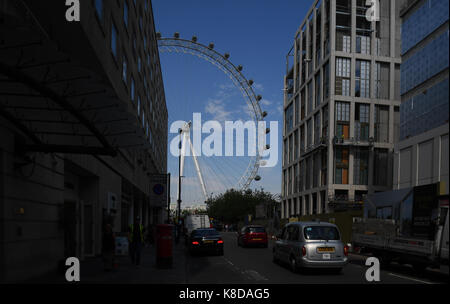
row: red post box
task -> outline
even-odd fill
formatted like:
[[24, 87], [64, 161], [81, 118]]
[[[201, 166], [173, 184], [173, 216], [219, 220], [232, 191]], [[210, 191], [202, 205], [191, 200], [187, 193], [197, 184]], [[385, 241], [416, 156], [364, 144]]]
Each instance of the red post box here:
[[156, 226], [156, 263], [158, 267], [171, 267], [173, 260], [173, 225], [167, 224], [160, 224]]

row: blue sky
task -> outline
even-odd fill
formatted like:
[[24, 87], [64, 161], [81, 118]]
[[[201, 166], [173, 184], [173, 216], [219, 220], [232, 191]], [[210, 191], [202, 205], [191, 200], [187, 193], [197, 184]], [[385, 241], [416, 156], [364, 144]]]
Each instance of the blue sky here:
[[[273, 193], [281, 193], [282, 124], [283, 120], [282, 110], [283, 102], [283, 78], [286, 72], [286, 56], [293, 44], [294, 35], [313, 1], [289, 0], [278, 1], [258, 0], [229, 0], [225, 1], [211, 0], [174, 1], [168, 0], [152, 0], [156, 29], [165, 37], [172, 37], [174, 32], [179, 32], [182, 38], [190, 39], [194, 35], [198, 37], [199, 42], [206, 44], [213, 42], [217, 51], [221, 53], [230, 53], [231, 63], [244, 66], [243, 73], [247, 79], [254, 80], [256, 93], [263, 96], [262, 108], [268, 112], [267, 121], [278, 121], [278, 165], [272, 168], [262, 168], [259, 172], [263, 180], [252, 183], [252, 188], [262, 188]], [[202, 113], [202, 120], [248, 120], [248, 107], [239, 91], [225, 74], [209, 63], [191, 55], [160, 53], [167, 104], [169, 113], [169, 125], [176, 120], [192, 121], [192, 112]], [[213, 182], [225, 184], [225, 180], [220, 180], [223, 176], [235, 174], [234, 178], [239, 177], [238, 168], [244, 167], [248, 159], [226, 159], [222, 161], [216, 158], [201, 162], [201, 167], [210, 167], [204, 169], [211, 189]], [[188, 188], [188, 179], [192, 177], [192, 183], [196, 185], [194, 165], [186, 163], [186, 189], [183, 185], [183, 201], [188, 205], [194, 201], [199, 192]], [[168, 159], [168, 171], [172, 173], [172, 203], [177, 194], [176, 181], [178, 174], [178, 159], [169, 154]], [[169, 143], [175, 135], [169, 134]]]

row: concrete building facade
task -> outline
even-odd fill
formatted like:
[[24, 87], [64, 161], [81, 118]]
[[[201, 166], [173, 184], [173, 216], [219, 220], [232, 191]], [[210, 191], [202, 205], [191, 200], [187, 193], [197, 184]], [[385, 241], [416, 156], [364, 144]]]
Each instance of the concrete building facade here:
[[69, 22], [65, 19], [67, 7], [63, 1], [0, 0], [0, 271], [0, 282], [13, 282], [25, 280], [56, 270], [67, 257], [74, 256], [81, 259], [101, 254], [102, 232], [105, 224], [110, 223], [117, 234], [126, 233], [135, 216], [139, 215], [144, 225], [162, 223], [167, 215], [166, 206], [152, 199], [152, 180], [167, 173], [167, 131], [168, 117], [151, 4], [150, 0], [81, 1], [80, 22]]
[[401, 10], [402, 26], [402, 58], [401, 75], [400, 140], [395, 147], [394, 189], [399, 189], [443, 182], [443, 194], [447, 195], [447, 203], [448, 205], [449, 182], [449, 62], [449, 2], [445, 0], [416, 0], [407, 2]]
[[[378, 9], [366, 6], [366, 0], [315, 0], [296, 33], [293, 47], [287, 57], [287, 72], [285, 80], [282, 192], [281, 218], [297, 217], [359, 208], [366, 194], [392, 189], [393, 156], [394, 145], [399, 139], [398, 127], [400, 120], [400, 75], [401, 53], [399, 12], [403, 1], [380, 0]], [[378, 21], [367, 21], [372, 9], [379, 13]]]

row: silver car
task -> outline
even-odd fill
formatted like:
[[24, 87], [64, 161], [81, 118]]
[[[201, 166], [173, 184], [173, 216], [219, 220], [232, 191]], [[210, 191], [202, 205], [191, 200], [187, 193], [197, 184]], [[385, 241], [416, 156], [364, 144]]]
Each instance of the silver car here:
[[273, 258], [274, 262], [281, 262], [288, 263], [294, 273], [303, 268], [327, 268], [334, 269], [339, 273], [348, 262], [348, 246], [341, 241], [339, 229], [336, 225], [324, 222], [294, 222], [286, 225], [278, 236], [273, 249]]

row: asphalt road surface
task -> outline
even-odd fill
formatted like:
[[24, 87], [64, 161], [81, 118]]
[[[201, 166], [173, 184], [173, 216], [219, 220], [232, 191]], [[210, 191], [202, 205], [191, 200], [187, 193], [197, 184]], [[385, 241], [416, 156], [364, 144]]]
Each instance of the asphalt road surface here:
[[[316, 284], [362, 284], [367, 283], [365, 273], [368, 268], [365, 264], [365, 256], [349, 255], [350, 263], [346, 266], [341, 274], [337, 274], [324, 270], [307, 271], [306, 273], [294, 273], [286, 266], [272, 263], [272, 241], [269, 242], [269, 248], [247, 248], [237, 247], [236, 232], [221, 232], [224, 242], [224, 256], [212, 256], [207, 255], [195, 256], [188, 255], [186, 264], [187, 278], [187, 283], [194, 284]], [[380, 271], [380, 283], [391, 284], [421, 284], [448, 283], [449, 276], [429, 270], [420, 276], [411, 267], [393, 264], [387, 268]]]

